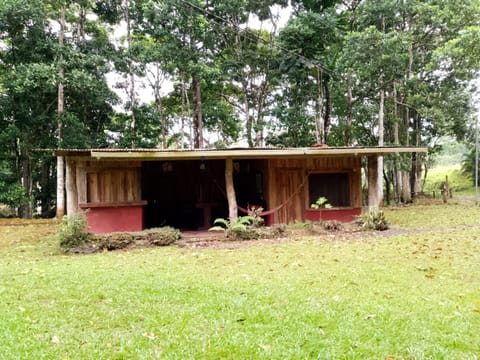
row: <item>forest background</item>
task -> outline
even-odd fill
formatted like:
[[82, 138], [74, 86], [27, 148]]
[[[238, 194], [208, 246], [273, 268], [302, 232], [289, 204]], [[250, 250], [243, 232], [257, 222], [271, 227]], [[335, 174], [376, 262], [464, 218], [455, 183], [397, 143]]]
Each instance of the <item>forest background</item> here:
[[[469, 150], [465, 160], [465, 169], [474, 173], [475, 84], [480, 66], [480, 3], [475, 0], [452, 1], [446, 0], [303, 0], [108, 0], [104, 1], [5, 0], [0, 3], [0, 201], [15, 209], [20, 217], [42, 216], [49, 217], [55, 215], [57, 167], [62, 167], [50, 153], [38, 149], [127, 147], [136, 148], [205, 148], [282, 146], [289, 147], [323, 144], [334, 146], [402, 145], [429, 146], [429, 155], [397, 156], [385, 162], [383, 171], [387, 201], [408, 202], [414, 194], [422, 191], [422, 177], [441, 147], [439, 140], [446, 136], [466, 143]], [[112, 74], [121, 77], [112, 85]], [[280, 19], [279, 12], [289, 19]]]

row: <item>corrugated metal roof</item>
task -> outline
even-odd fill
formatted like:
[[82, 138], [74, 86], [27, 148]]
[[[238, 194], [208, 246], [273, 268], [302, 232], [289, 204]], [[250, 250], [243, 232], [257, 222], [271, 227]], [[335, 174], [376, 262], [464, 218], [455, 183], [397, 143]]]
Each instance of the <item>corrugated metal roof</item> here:
[[217, 149], [180, 149], [176, 150], [168, 149], [115, 149], [111, 148], [105, 149], [59, 149], [51, 150], [57, 156], [89, 157], [98, 159], [167, 160], [212, 159], [221, 159], [228, 158], [239, 159], [260, 158], [299, 157], [338, 156], [352, 155], [359, 156], [386, 155], [400, 153], [427, 152], [427, 147], [319, 147], [297, 148], [262, 147], [264, 148], [239, 148]]

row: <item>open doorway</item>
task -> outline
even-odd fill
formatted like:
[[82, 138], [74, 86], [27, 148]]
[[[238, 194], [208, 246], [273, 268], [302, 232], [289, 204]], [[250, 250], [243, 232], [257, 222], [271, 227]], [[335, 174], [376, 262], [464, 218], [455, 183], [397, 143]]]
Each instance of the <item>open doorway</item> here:
[[214, 219], [228, 216], [228, 205], [224, 193], [225, 183], [224, 176], [225, 166], [223, 160], [200, 161], [189, 160], [187, 161], [158, 161], [144, 162], [142, 169], [142, 198], [148, 202], [144, 212], [145, 228], [165, 226], [171, 226], [183, 230], [190, 230], [207, 229], [212, 226]]

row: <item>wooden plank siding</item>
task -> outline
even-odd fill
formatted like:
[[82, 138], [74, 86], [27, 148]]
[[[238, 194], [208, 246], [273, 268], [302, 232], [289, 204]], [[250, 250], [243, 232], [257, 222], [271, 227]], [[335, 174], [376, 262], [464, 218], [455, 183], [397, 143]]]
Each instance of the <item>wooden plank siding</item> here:
[[[350, 156], [352, 157], [330, 157], [297, 159], [293, 158], [281, 159], [272, 159], [268, 160], [268, 197], [267, 199], [270, 209], [274, 209], [284, 204], [275, 214], [275, 222], [280, 223], [290, 223], [296, 220], [301, 221], [305, 221], [305, 213], [310, 205], [308, 197], [309, 192], [308, 185], [308, 175], [312, 173], [347, 173], [349, 178], [350, 207], [359, 209], [362, 205], [361, 180], [361, 157]], [[296, 191], [296, 195], [292, 196]]]
[[76, 188], [78, 199], [78, 204], [93, 203], [119, 203], [117, 204], [141, 201], [141, 162], [137, 161], [94, 161], [76, 160]]

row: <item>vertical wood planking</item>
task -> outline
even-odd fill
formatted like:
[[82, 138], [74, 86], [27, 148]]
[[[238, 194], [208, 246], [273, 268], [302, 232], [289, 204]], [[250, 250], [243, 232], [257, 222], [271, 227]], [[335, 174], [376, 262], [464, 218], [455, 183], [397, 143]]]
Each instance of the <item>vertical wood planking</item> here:
[[82, 161], [77, 161], [76, 170], [76, 182], [78, 198], [78, 203], [86, 203], [88, 198], [87, 193], [87, 176], [85, 167], [85, 163]]

